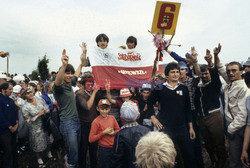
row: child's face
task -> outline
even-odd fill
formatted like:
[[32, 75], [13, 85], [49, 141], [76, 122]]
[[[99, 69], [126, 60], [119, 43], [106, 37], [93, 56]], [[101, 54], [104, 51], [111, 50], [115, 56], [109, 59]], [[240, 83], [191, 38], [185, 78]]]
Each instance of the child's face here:
[[97, 44], [98, 46], [99, 47], [103, 49], [107, 48], [108, 44], [108, 42], [106, 40], [105, 42], [103, 38], [101, 38], [100, 42], [99, 40]]
[[132, 42], [128, 42], [127, 45], [128, 49], [132, 49], [135, 48], [135, 43], [134, 42], [130, 43]]
[[97, 107], [97, 111], [101, 112], [100, 113], [100, 116], [103, 118], [107, 118], [108, 114], [110, 110], [110, 106], [108, 105], [101, 105]]
[[128, 101], [130, 100], [130, 96], [128, 97], [122, 97], [122, 100], [123, 102]]

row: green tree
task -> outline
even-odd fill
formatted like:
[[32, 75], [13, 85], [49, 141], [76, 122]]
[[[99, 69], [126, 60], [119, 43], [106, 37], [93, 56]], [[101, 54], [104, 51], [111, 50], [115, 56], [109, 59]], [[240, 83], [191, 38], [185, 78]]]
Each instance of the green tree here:
[[33, 70], [31, 74], [31, 80], [37, 80], [38, 82], [39, 79], [38, 74], [39, 76], [38, 70]]
[[40, 58], [38, 61], [38, 68], [37, 68], [42, 80], [45, 81], [47, 80], [45, 79], [47, 79], [49, 75], [49, 71], [48, 67], [49, 59], [47, 59], [46, 53], [41, 60]]

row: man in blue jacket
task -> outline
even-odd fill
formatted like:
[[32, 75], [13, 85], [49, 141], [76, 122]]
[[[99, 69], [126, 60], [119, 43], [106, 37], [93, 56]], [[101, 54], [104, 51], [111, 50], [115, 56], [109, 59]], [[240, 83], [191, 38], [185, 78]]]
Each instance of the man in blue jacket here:
[[3, 152], [3, 163], [2, 167], [5, 168], [18, 168], [17, 161], [16, 139], [16, 138], [18, 126], [18, 117], [16, 109], [16, 106], [13, 100], [9, 98], [9, 97], [13, 91], [13, 87], [12, 84], [8, 83], [3, 83], [0, 87], [1, 92], [0, 95], [0, 144], [2, 144]]
[[136, 162], [135, 153], [135, 149], [139, 140], [142, 137], [150, 131], [150, 129], [137, 123], [136, 120], [138, 117], [139, 113], [137, 104], [131, 101], [127, 101], [122, 104], [121, 111], [120, 109], [121, 118], [125, 123], [121, 128], [121, 130], [116, 134], [113, 147], [112, 167], [115, 168], [134, 168], [136, 167], [135, 160]]

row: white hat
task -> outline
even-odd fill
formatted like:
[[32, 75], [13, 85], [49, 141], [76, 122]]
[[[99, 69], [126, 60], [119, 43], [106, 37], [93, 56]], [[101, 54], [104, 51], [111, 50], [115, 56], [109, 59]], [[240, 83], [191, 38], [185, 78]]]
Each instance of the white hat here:
[[13, 92], [16, 93], [20, 93], [20, 92], [22, 88], [20, 85], [15, 85], [13, 88]]
[[132, 122], [136, 120], [138, 116], [139, 112], [137, 104], [131, 101], [127, 101], [123, 103], [121, 107], [120, 112], [121, 118], [125, 120], [127, 122]]
[[150, 90], [151, 88], [151, 84], [145, 83], [144, 85], [143, 83], [141, 90]]
[[7, 76], [4, 74], [0, 73], [0, 79], [7, 79]]
[[120, 96], [118, 97], [128, 97], [132, 95], [128, 88], [124, 88], [120, 90]]
[[31, 81], [30, 80], [29, 84], [34, 83], [32, 84], [38, 85], [39, 82], [35, 80]]
[[24, 76], [22, 75], [16, 75], [18, 76], [14, 76], [13, 79], [17, 84], [20, 82], [25, 80]]

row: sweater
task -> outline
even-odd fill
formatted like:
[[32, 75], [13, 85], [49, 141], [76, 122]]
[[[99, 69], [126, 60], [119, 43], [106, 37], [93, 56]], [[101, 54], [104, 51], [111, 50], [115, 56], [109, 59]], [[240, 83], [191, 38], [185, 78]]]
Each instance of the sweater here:
[[120, 128], [116, 120], [112, 115], [107, 115], [109, 116], [105, 119], [100, 116], [99, 116], [93, 121], [91, 125], [91, 129], [89, 135], [89, 142], [92, 143], [96, 141], [98, 141], [98, 145], [102, 147], [111, 148], [113, 147], [114, 141], [115, 136], [112, 136], [103, 134], [103, 132], [106, 128], [110, 127], [114, 129], [115, 135], [120, 129]]
[[149, 110], [151, 114], [150, 116], [154, 115], [154, 111], [153, 106], [156, 102], [157, 101], [159, 101], [160, 106], [161, 106], [159, 114], [159, 120], [165, 128], [166, 127], [173, 128], [177, 126], [185, 125], [192, 121], [192, 116], [190, 104], [189, 93], [187, 87], [181, 84], [180, 84], [175, 88], [171, 89], [167, 87], [167, 86], [163, 84], [158, 84], [149, 99], [148, 106]]

